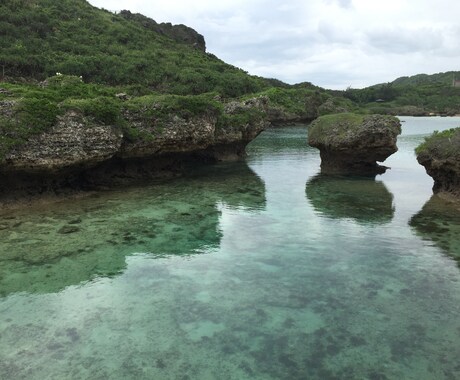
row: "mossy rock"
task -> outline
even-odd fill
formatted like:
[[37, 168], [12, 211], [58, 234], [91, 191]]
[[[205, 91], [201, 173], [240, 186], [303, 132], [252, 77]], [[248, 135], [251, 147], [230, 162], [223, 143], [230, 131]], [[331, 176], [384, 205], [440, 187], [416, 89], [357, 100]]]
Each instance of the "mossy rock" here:
[[455, 128], [440, 132], [435, 131], [431, 136], [427, 137], [423, 143], [416, 148], [417, 159], [419, 163], [425, 167], [427, 173], [433, 178], [434, 182], [433, 190], [435, 193], [440, 192], [449, 193], [460, 198], [460, 128]]
[[349, 172], [354, 174], [383, 173], [386, 168], [378, 165], [377, 161], [382, 162], [389, 156], [397, 151], [396, 140], [401, 131], [401, 126], [399, 121], [396, 117], [384, 115], [362, 115], [350, 113], [342, 113], [322, 116], [315, 120], [310, 126], [308, 132], [308, 144], [320, 150], [322, 162], [321, 167], [323, 172], [336, 173], [345, 173]]

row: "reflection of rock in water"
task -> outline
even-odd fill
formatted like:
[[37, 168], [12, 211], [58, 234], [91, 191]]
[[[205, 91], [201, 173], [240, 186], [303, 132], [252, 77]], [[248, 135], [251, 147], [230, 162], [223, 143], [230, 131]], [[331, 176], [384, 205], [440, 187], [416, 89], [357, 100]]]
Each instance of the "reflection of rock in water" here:
[[442, 249], [446, 253], [458, 261], [460, 266], [460, 206], [456, 204], [447, 201], [434, 194], [429, 201], [424, 206], [421, 211], [411, 218], [409, 225], [415, 229], [419, 235], [428, 240], [433, 241], [435, 245]]
[[125, 257], [136, 252], [142, 252], [159, 257], [167, 255], [187, 255], [207, 251], [211, 248], [219, 246], [222, 234], [218, 224], [220, 213], [215, 204], [222, 203], [230, 207], [239, 207], [249, 210], [259, 210], [265, 206], [265, 189], [263, 183], [244, 162], [213, 166], [191, 173], [189, 177], [147, 187], [98, 194], [93, 197], [51, 205], [0, 213], [0, 296], [20, 291], [37, 292], [56, 292], [70, 285], [75, 285], [99, 276], [114, 276], [126, 269]]
[[367, 177], [352, 177], [327, 175], [319, 174], [307, 182], [306, 189], [307, 196], [315, 210], [331, 218], [350, 218], [355, 220], [360, 223], [387, 223], [391, 221], [394, 215], [393, 196], [388, 190], [383, 183]]
[[232, 208], [236, 208], [241, 207], [250, 210], [259, 210], [265, 207], [265, 187], [263, 182], [248, 166], [244, 161], [230, 163], [224, 163], [216, 165], [204, 166], [199, 166], [198, 171], [192, 172], [194, 183], [210, 191], [210, 195], [214, 203], [218, 202], [222, 202]]

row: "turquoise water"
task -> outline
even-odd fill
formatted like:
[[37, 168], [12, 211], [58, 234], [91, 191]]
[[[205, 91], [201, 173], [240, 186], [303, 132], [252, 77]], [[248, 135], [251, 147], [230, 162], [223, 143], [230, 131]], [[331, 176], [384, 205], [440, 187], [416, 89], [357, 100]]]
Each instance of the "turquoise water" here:
[[460, 214], [454, 207], [431, 195], [432, 181], [415, 161], [413, 149], [429, 131], [460, 125], [460, 118], [406, 118], [398, 145], [401, 150], [385, 163], [392, 168], [377, 179], [329, 177], [319, 175], [319, 151], [306, 146], [306, 126], [264, 131], [248, 148], [249, 156], [245, 162], [191, 168], [186, 177], [136, 188], [105, 192], [83, 199], [0, 212], [0, 379], [456, 379], [460, 378], [460, 270], [454, 257], [460, 257]]

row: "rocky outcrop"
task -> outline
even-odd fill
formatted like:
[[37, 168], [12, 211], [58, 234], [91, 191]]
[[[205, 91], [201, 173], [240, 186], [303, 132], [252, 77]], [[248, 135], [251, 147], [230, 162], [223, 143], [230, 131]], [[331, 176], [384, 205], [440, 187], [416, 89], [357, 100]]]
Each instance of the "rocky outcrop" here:
[[55, 125], [49, 130], [29, 140], [25, 145], [11, 151], [6, 155], [0, 168], [4, 171], [39, 172], [58, 172], [66, 169], [81, 170], [93, 167], [113, 157], [120, 149], [123, 136], [121, 132], [112, 126], [98, 125], [80, 113], [70, 111], [63, 116], [59, 117]]
[[386, 167], [378, 165], [377, 162], [382, 162], [389, 156], [397, 151], [396, 140], [401, 131], [401, 126], [399, 120], [393, 116], [375, 115], [358, 115], [347, 113], [323, 116], [314, 121], [309, 127], [308, 136], [308, 144], [320, 150], [322, 173], [366, 174], [373, 175], [385, 172]]
[[[194, 154], [217, 160], [226, 160], [244, 155], [244, 148], [251, 141], [263, 130], [269, 125], [263, 115], [267, 102], [265, 97], [260, 97], [241, 102], [233, 101], [223, 105], [223, 115], [219, 115], [211, 110], [191, 117], [183, 117], [173, 114], [159, 122], [147, 122], [145, 115], [150, 107], [155, 107], [155, 103], [149, 106], [141, 112], [128, 110], [124, 113], [124, 117], [140, 136], [148, 137], [131, 140], [125, 139], [118, 154], [120, 158], [126, 159], [141, 158], [173, 153]], [[261, 117], [234, 123], [230, 120], [232, 116], [244, 115], [253, 111], [261, 113]]]
[[418, 162], [425, 167], [426, 172], [433, 178], [434, 182], [433, 191], [442, 195], [450, 195], [460, 199], [460, 128], [440, 132], [436, 132], [416, 149], [417, 157]]
[[182, 24], [178, 25], [173, 25], [170, 23], [158, 23], [152, 19], [138, 13], [132, 13], [128, 10], [121, 10], [120, 15], [128, 20], [132, 20], [140, 24], [145, 28], [166, 36], [178, 42], [190, 45], [204, 52], [206, 51], [205, 38], [193, 29]]
[[[267, 102], [265, 98], [260, 97], [242, 102], [233, 102], [219, 105], [216, 101], [201, 111], [186, 111], [176, 112], [164, 106], [160, 112], [152, 113], [160, 104], [153, 102], [137, 109], [127, 107], [122, 113], [122, 121], [113, 125], [104, 125], [80, 111], [70, 110], [58, 117], [54, 126], [41, 133], [28, 135], [26, 142], [15, 146], [0, 156], [0, 195], [43, 193], [56, 188], [91, 188], [121, 183], [129, 183], [151, 177], [155, 178], [177, 173], [184, 164], [193, 160], [204, 161], [218, 161], [238, 158], [245, 154], [245, 146], [267, 126], [264, 110]], [[14, 102], [4, 102], [0, 107], [0, 117], [4, 120], [15, 120]], [[190, 107], [195, 104], [191, 100]]]

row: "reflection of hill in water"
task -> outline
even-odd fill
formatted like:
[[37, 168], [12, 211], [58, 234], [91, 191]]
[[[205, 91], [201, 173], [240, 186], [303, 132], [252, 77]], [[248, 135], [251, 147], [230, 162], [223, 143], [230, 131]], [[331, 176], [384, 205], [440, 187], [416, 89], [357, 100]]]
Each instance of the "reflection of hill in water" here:
[[393, 196], [388, 190], [383, 183], [368, 177], [352, 177], [327, 175], [319, 174], [307, 182], [306, 189], [306, 194], [315, 210], [331, 218], [350, 218], [355, 220], [360, 223], [387, 223], [391, 221], [394, 215]]
[[415, 229], [417, 234], [426, 239], [431, 241], [449, 255], [458, 261], [460, 266], [460, 213], [459, 206], [446, 201], [434, 194], [429, 201], [423, 206], [422, 210], [412, 217], [408, 224]]
[[103, 193], [87, 198], [0, 214], [0, 296], [20, 291], [37, 292], [56, 292], [69, 285], [75, 285], [98, 276], [113, 276], [125, 270], [125, 256], [137, 252], [145, 252], [157, 257], [168, 255], [187, 255], [206, 251], [220, 245], [219, 211], [215, 203], [222, 203], [232, 208], [243, 208], [250, 211], [256, 211], [265, 207], [265, 188], [263, 183], [245, 163], [210, 166], [186, 177], [146, 187]]

